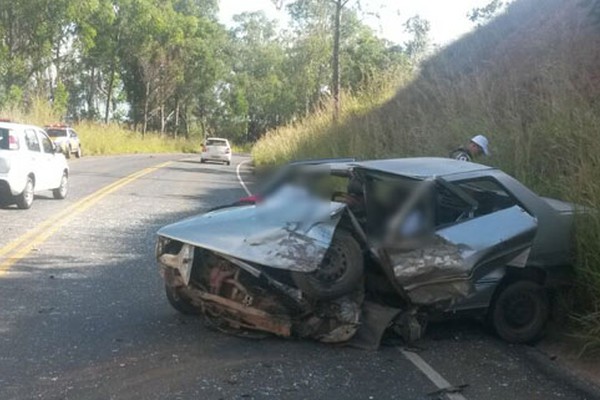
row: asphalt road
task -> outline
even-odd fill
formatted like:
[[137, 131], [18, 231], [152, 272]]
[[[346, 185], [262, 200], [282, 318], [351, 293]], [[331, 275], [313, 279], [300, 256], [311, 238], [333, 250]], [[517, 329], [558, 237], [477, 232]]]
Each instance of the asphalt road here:
[[[153, 257], [154, 235], [160, 226], [244, 196], [234, 167], [246, 158], [235, 157], [231, 166], [200, 164], [195, 156], [155, 156], [89, 157], [71, 162], [71, 194], [64, 202], [38, 196], [31, 210], [1, 209], [0, 219], [0, 400], [19, 399], [419, 399], [448, 398], [430, 394], [437, 390], [431, 371], [428, 376], [396, 346], [389, 345], [373, 352], [309, 342], [271, 338], [258, 341], [228, 336], [208, 328], [201, 318], [183, 317], [168, 306]], [[586, 397], [558, 380], [545, 375], [523, 355], [527, 348], [507, 345], [487, 334], [477, 323], [459, 322], [431, 326], [428, 335], [410, 351], [452, 386], [467, 385], [460, 395], [449, 395], [454, 399], [582, 399]], [[17, 246], [9, 244], [29, 233], [28, 237]], [[168, 161], [173, 161], [159, 169], [146, 169]], [[145, 170], [143, 176], [130, 175]]]

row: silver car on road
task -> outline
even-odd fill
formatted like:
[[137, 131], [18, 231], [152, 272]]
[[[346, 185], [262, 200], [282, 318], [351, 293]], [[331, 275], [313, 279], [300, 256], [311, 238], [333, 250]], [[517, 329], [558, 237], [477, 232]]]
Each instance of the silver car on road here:
[[164, 227], [158, 232], [157, 259], [166, 284], [167, 298], [177, 310], [188, 313], [203, 313], [221, 329], [269, 332], [281, 336], [309, 337], [326, 342], [353, 341], [364, 347], [376, 347], [385, 329], [391, 329], [410, 342], [421, 336], [429, 320], [468, 311], [484, 317], [501, 337], [510, 342], [530, 342], [539, 337], [550, 315], [550, 291], [569, 283], [572, 260], [572, 229], [575, 206], [561, 201], [540, 197], [506, 173], [491, 167], [442, 158], [412, 158], [356, 162], [348, 160], [300, 163], [289, 169], [264, 191], [248, 200]]

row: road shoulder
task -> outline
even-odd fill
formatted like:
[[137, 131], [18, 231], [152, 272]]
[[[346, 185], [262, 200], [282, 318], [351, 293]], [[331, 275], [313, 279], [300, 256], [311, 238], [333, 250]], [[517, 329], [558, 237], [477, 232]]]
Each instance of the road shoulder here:
[[559, 380], [569, 385], [581, 393], [587, 398], [600, 399], [600, 364], [596, 355], [581, 355], [581, 345], [574, 339], [570, 338], [563, 334], [559, 334], [547, 338], [535, 346], [526, 348], [525, 354], [530, 361], [538, 368], [546, 374], [554, 379]]

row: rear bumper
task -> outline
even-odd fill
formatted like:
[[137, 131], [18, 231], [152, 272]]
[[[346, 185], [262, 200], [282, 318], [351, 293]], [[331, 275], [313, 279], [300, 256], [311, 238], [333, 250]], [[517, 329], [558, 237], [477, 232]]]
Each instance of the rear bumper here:
[[0, 174], [0, 195], [6, 196], [17, 195], [23, 192], [26, 183], [26, 179], [17, 179], [14, 175], [8, 174]]
[[218, 154], [202, 153], [200, 157], [204, 160], [213, 161], [225, 161], [230, 162], [231, 160], [231, 154]]

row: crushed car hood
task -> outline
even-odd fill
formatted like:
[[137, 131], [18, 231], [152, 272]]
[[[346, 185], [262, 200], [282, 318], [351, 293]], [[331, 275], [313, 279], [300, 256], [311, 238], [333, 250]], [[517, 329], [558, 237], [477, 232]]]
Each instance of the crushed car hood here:
[[215, 211], [166, 226], [158, 231], [158, 235], [247, 261], [275, 268], [303, 272], [311, 272], [317, 269], [331, 243], [332, 238], [345, 206], [341, 203], [322, 200], [301, 188], [286, 186], [260, 204], [227, 208]]

